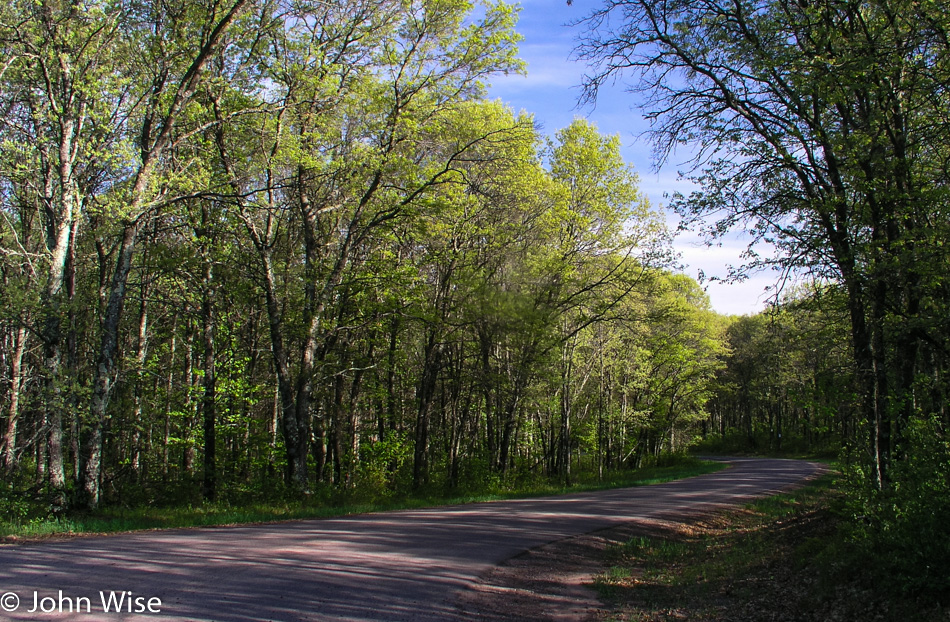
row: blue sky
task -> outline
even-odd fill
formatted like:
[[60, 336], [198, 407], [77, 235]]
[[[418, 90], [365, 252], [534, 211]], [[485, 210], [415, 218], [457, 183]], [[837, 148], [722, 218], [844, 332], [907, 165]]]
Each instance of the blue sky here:
[[[569, 60], [579, 30], [565, 25], [583, 16], [600, 4], [600, 0], [575, 0], [569, 7], [565, 0], [522, 0], [518, 30], [524, 38], [519, 47], [521, 57], [527, 62], [527, 76], [503, 76], [494, 78], [489, 93], [490, 97], [501, 99], [517, 111], [523, 110], [532, 113], [545, 134], [552, 134], [566, 126], [576, 117], [583, 117], [596, 124], [602, 133], [620, 135], [624, 158], [640, 175], [641, 187], [655, 206], [666, 206], [664, 194], [688, 190], [690, 185], [678, 179], [678, 170], [685, 168], [683, 161], [690, 154], [675, 154], [669, 163], [658, 171], [654, 169], [651, 147], [647, 138], [639, 135], [649, 128], [636, 106], [636, 98], [618, 86], [603, 89], [595, 107], [576, 107], [585, 65]], [[740, 264], [739, 255], [746, 245], [738, 235], [719, 247], [707, 248], [697, 236], [687, 232], [678, 236], [674, 244], [688, 273], [695, 278], [701, 270], [708, 276], [726, 276], [728, 264]], [[775, 283], [775, 275], [765, 273], [738, 284], [705, 283], [714, 309], [724, 314], [750, 314], [762, 309], [768, 297], [765, 288]], [[674, 230], [679, 218], [667, 210], [667, 219]]]

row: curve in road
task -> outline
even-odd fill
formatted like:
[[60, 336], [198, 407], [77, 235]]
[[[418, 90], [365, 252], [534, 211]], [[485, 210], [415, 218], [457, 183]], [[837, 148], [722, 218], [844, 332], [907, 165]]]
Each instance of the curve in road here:
[[[94, 620], [254, 622], [265, 621], [456, 621], [465, 618], [455, 605], [459, 593], [500, 562], [524, 551], [557, 540], [639, 520], [670, 519], [729, 506], [794, 487], [822, 471], [822, 465], [803, 461], [764, 459], [729, 459], [731, 468], [711, 474], [659, 485], [538, 498], [252, 526], [156, 531], [0, 547], [0, 616], [16, 620]], [[122, 597], [121, 613], [113, 612]]]

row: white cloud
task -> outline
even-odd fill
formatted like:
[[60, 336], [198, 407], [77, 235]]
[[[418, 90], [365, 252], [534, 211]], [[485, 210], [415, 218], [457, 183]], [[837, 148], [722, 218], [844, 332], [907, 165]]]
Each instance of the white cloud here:
[[[677, 172], [691, 156], [690, 149], [682, 149], [659, 171], [653, 170], [652, 147], [647, 137], [640, 137], [649, 126], [638, 109], [636, 96], [625, 91], [622, 85], [606, 85], [601, 91], [595, 106], [581, 109], [577, 106], [585, 65], [570, 60], [578, 30], [563, 25], [586, 15], [600, 0], [575, 0], [569, 8], [565, 0], [522, 0], [521, 18], [517, 29], [525, 38], [519, 47], [521, 57], [527, 62], [527, 76], [498, 76], [493, 79], [489, 95], [505, 102], [517, 111], [523, 110], [533, 114], [545, 133], [551, 134], [570, 123], [576, 117], [584, 117], [596, 124], [602, 133], [620, 135], [623, 156], [641, 176], [640, 187], [656, 208], [664, 207], [670, 201], [665, 195], [676, 192], [689, 193], [694, 187], [690, 182], [680, 179]], [[696, 278], [701, 271], [708, 276], [726, 277], [729, 265], [742, 265], [741, 253], [747, 246], [747, 238], [741, 235], [727, 237], [721, 246], [706, 247], [697, 234], [688, 232], [678, 235], [673, 248], [680, 253], [688, 275]], [[705, 284], [714, 308], [721, 313], [736, 314], [754, 313], [762, 309], [769, 296], [764, 289], [775, 284], [776, 276], [770, 272], [752, 276], [742, 283], [724, 284], [714, 282]], [[675, 231], [679, 219], [667, 210], [667, 223]]]
[[532, 93], [538, 89], [572, 89], [580, 81], [560, 70], [556, 65], [550, 64], [548, 66], [539, 68], [533, 65], [529, 65], [527, 75], [521, 75], [513, 74], [495, 77], [491, 81], [491, 91], [493, 96], [508, 99], [522, 96], [526, 94], [532, 97], [538, 96], [536, 92]]
[[704, 285], [711, 302], [712, 308], [719, 313], [729, 315], [750, 315], [762, 311], [773, 293], [765, 289], [775, 286], [775, 277], [770, 275], [756, 275], [741, 283], [709, 283]]

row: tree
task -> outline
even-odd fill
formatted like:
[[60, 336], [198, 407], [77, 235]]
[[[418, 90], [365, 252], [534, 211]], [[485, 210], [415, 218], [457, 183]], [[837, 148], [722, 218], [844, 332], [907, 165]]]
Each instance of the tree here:
[[499, 72], [518, 71], [514, 8], [503, 3], [456, 0], [253, 0], [68, 4], [43, 0], [0, 6], [0, 246], [0, 457], [13, 493], [45, 489], [43, 512], [74, 505], [235, 502], [286, 494], [352, 492], [385, 495], [440, 486], [474, 488], [526, 475], [574, 478], [579, 468], [611, 469], [681, 445], [703, 410], [716, 341], [694, 283], [663, 274], [669, 238], [620, 155], [619, 142], [580, 120], [544, 141], [530, 116], [484, 98], [484, 81]]
[[753, 252], [750, 267], [775, 266], [786, 273], [800, 271], [841, 282], [847, 294], [853, 355], [861, 389], [863, 415], [870, 423], [877, 485], [886, 485], [887, 469], [904, 425], [915, 409], [914, 384], [923, 343], [945, 338], [934, 330], [941, 291], [935, 271], [945, 264], [945, 227], [927, 225], [946, 222], [946, 117], [943, 89], [947, 81], [946, 14], [933, 4], [900, 0], [792, 2], [777, 0], [659, 2], [652, 0], [610, 0], [589, 16], [578, 54], [592, 63], [585, 91], [592, 99], [603, 81], [625, 74], [638, 78], [631, 88], [645, 95], [646, 115], [656, 123], [653, 134], [661, 161], [679, 144], [698, 145], [693, 174], [702, 189], [676, 202], [687, 223], [701, 224], [709, 217], [712, 237], [739, 226], [752, 230], [755, 240], [772, 243], [777, 255], [759, 259]]
[[[101, 339], [91, 397], [89, 430], [84, 440], [83, 465], [80, 480], [85, 506], [94, 507], [99, 503], [103, 427], [109, 419], [108, 405], [115, 382], [120, 324], [123, 315], [129, 276], [140, 232], [156, 209], [176, 198], [182, 189], [171, 176], [182, 172], [168, 156], [184, 139], [203, 125], [201, 119], [189, 118], [195, 97], [206, 76], [206, 69], [226, 39], [231, 28], [250, 0], [236, 0], [225, 6], [214, 6], [210, 12], [199, 6], [188, 6], [192, 14], [179, 14], [174, 8], [156, 5], [142, 7], [142, 14], [123, 14], [127, 51], [139, 46], [144, 52], [141, 63], [134, 60], [128, 66], [127, 78], [151, 78], [137, 83], [143, 107], [130, 110], [125, 131], [137, 150], [122, 179], [116, 181], [118, 190], [110, 199], [120, 231], [120, 239], [101, 322]], [[196, 52], [189, 41], [200, 41]]]
[[[470, 4], [433, 0], [410, 4], [369, 2], [339, 7], [318, 2], [277, 36], [289, 64], [272, 67], [269, 74], [281, 99], [274, 124], [262, 137], [267, 150], [258, 155], [260, 169], [243, 169], [225, 135], [218, 138], [222, 166], [231, 180], [248, 235], [259, 255], [281, 405], [288, 483], [304, 491], [309, 488], [307, 462], [310, 447], [311, 403], [320, 364], [340, 334], [334, 320], [338, 295], [381, 235], [410, 208], [440, 184], [450, 182], [454, 170], [488, 134], [455, 145], [429, 133], [426, 127], [438, 125], [468, 98], [480, 93], [482, 79], [496, 72], [516, 70], [511, 9], [504, 4], [488, 5], [482, 19], [465, 28]], [[293, 344], [288, 340], [289, 319], [280, 312], [281, 298], [302, 295], [302, 314], [294, 320], [291, 334], [304, 336]], [[300, 266], [292, 281], [278, 284], [274, 267], [279, 243], [287, 244], [287, 262]], [[268, 185], [257, 186], [261, 172]]]
[[724, 368], [719, 372], [714, 398], [710, 406], [713, 418], [707, 432], [724, 437], [740, 437], [749, 449], [763, 447], [765, 434], [769, 449], [782, 449], [783, 444], [814, 450], [831, 449], [857, 440], [854, 417], [856, 388], [853, 361], [848, 352], [846, 299], [839, 287], [798, 288], [785, 294], [780, 303], [759, 314], [729, 319], [726, 331], [729, 349]]
[[[578, 334], [587, 327], [604, 319], [622, 299], [631, 292], [648, 269], [654, 267], [663, 251], [663, 225], [637, 187], [638, 179], [621, 158], [619, 137], [601, 137], [594, 127], [582, 120], [576, 120], [558, 133], [548, 146], [551, 176], [563, 193], [552, 211], [557, 222], [558, 234], [550, 249], [550, 264], [544, 267], [554, 280], [549, 298], [557, 301], [561, 327], [562, 369], [559, 447], [557, 462], [560, 475], [570, 480], [571, 417], [575, 400], [571, 393], [583, 389], [593, 368], [576, 367], [573, 363]], [[573, 388], [576, 372], [579, 376], [579, 387]]]
[[[119, 113], [118, 106], [125, 101], [111, 64], [121, 47], [118, 22], [105, 7], [54, 2], [16, 2], [6, 6], [0, 16], [0, 35], [5, 59], [1, 105], [5, 113], [0, 128], [5, 144], [12, 149], [10, 180], [18, 180], [16, 194], [20, 202], [30, 202], [42, 222], [45, 260], [43, 268], [34, 274], [40, 294], [37, 332], [42, 341], [45, 395], [43, 401], [49, 461], [48, 477], [56, 508], [65, 508], [65, 477], [62, 442], [63, 418], [68, 399], [65, 395], [68, 374], [63, 371], [63, 357], [66, 338], [63, 333], [75, 276], [75, 246], [83, 210], [110, 158], [107, 151], [117, 143], [116, 134], [101, 125]], [[22, 176], [28, 168], [40, 175]]]

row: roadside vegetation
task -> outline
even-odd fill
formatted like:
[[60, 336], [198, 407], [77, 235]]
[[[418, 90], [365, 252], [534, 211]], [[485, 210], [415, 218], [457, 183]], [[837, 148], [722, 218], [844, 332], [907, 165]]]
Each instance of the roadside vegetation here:
[[726, 467], [724, 463], [700, 460], [681, 456], [666, 456], [655, 465], [624, 472], [612, 472], [601, 478], [589, 473], [569, 485], [549, 480], [524, 481], [473, 487], [468, 490], [432, 490], [427, 493], [380, 497], [356, 490], [336, 492], [312, 497], [302, 502], [289, 495], [245, 503], [207, 502], [193, 506], [171, 505], [164, 507], [111, 507], [92, 512], [77, 512], [62, 516], [54, 514], [49, 508], [11, 494], [8, 488], [0, 496], [0, 542], [15, 542], [67, 535], [105, 533], [151, 529], [270, 522], [295, 519], [320, 518], [402, 509], [477, 502], [656, 484], [713, 472]]
[[[854, 620], [904, 620], [916, 622], [947, 620], [950, 613], [945, 593], [922, 586], [894, 568], [895, 555], [867, 549], [852, 537], [854, 524], [840, 474], [826, 475], [800, 490], [761, 500], [733, 511], [712, 515], [690, 524], [661, 527], [607, 551], [609, 569], [595, 579], [594, 585], [612, 610], [605, 620], [645, 622], [680, 620], [713, 622], [738, 621], [752, 622]], [[942, 563], [935, 555], [931, 561]]]

